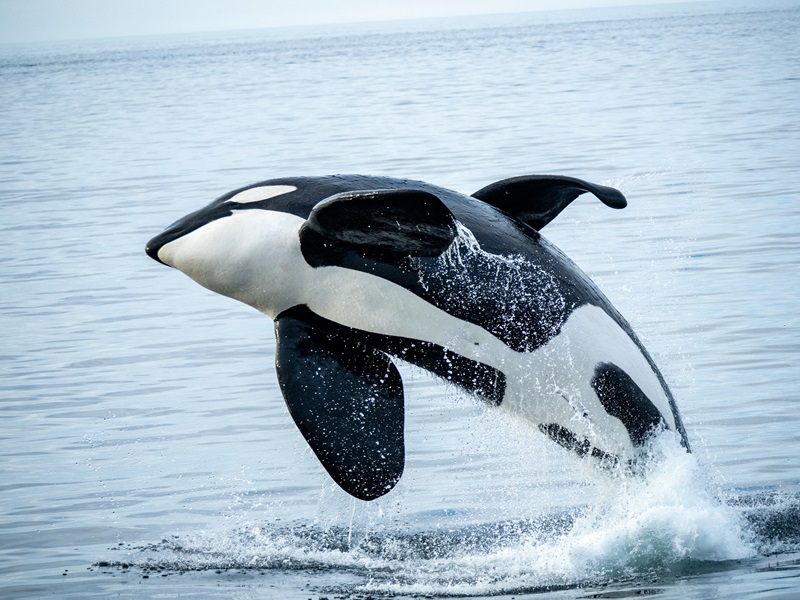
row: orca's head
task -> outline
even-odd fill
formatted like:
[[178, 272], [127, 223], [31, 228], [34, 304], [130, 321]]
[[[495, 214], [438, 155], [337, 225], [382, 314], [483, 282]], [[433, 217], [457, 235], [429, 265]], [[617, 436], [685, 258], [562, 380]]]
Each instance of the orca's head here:
[[151, 239], [146, 246], [146, 253], [158, 262], [178, 269], [208, 289], [244, 302], [262, 311], [272, 315], [291, 304], [292, 271], [296, 269], [299, 252], [298, 230], [304, 221], [303, 217], [286, 210], [286, 205], [297, 188], [291, 184], [267, 182], [232, 191], [220, 197], [204, 208], [182, 218]]
[[317, 266], [328, 265], [327, 257], [346, 250], [376, 261], [396, 260], [400, 257], [438, 257], [451, 245], [457, 231], [453, 215], [441, 199], [413, 182], [343, 175], [339, 176], [276, 179], [239, 189], [222, 196], [204, 208], [179, 220], [148, 242], [146, 252], [155, 260], [178, 269], [208, 289], [244, 302], [274, 318], [282, 311], [302, 303], [306, 292], [313, 291], [310, 272]]

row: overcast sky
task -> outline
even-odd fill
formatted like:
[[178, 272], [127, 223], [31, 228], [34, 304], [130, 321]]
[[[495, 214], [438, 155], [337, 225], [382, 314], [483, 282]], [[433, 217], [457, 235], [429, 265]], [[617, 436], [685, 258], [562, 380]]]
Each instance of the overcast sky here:
[[257, 28], [450, 16], [610, 6], [666, 3], [678, 0], [400, 0], [393, 2], [373, 0], [65, 0], [0, 0], [0, 42], [16, 42], [169, 33]]

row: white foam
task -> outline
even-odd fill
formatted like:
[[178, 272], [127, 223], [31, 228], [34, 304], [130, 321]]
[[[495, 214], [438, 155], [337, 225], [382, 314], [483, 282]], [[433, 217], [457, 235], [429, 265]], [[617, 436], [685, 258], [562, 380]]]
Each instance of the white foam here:
[[609, 478], [594, 488], [604, 496], [588, 507], [566, 533], [553, 539], [549, 532], [533, 532], [494, 551], [419, 562], [410, 569], [415, 575], [394, 580], [377, 578], [364, 586], [364, 591], [412, 594], [456, 595], [496, 594], [554, 586], [574, 586], [628, 577], [642, 577], [666, 572], [688, 561], [717, 562], [755, 557], [756, 552], [739, 514], [717, 499], [703, 476], [703, 470], [695, 456], [685, 452], [670, 432], [653, 441], [654, 469], [644, 478]]
[[646, 477], [614, 478], [605, 483], [605, 500], [595, 506], [576, 522], [569, 534], [558, 544], [568, 561], [583, 565], [602, 564], [604, 568], [637, 569], [664, 566], [684, 560], [717, 561], [740, 559], [754, 555], [754, 550], [748, 541], [738, 513], [717, 499], [705, 477], [696, 455], [687, 454], [668, 431], [651, 442], [652, 467]]

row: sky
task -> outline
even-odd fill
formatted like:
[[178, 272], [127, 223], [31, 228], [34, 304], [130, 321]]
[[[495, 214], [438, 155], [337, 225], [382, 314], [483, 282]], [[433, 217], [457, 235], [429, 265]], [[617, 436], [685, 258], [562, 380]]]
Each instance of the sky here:
[[404, 0], [396, 2], [383, 2], [375, 0], [63, 0], [0, 0], [0, 42], [23, 42], [242, 29], [376, 21], [578, 8], [669, 3], [677, 0]]

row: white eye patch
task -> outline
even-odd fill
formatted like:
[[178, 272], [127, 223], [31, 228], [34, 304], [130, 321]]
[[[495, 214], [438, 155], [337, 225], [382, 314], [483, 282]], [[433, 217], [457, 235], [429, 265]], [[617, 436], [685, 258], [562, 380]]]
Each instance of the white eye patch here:
[[265, 200], [295, 191], [297, 187], [289, 185], [271, 185], [267, 186], [259, 186], [242, 191], [226, 201], [228, 203], [251, 203]]

